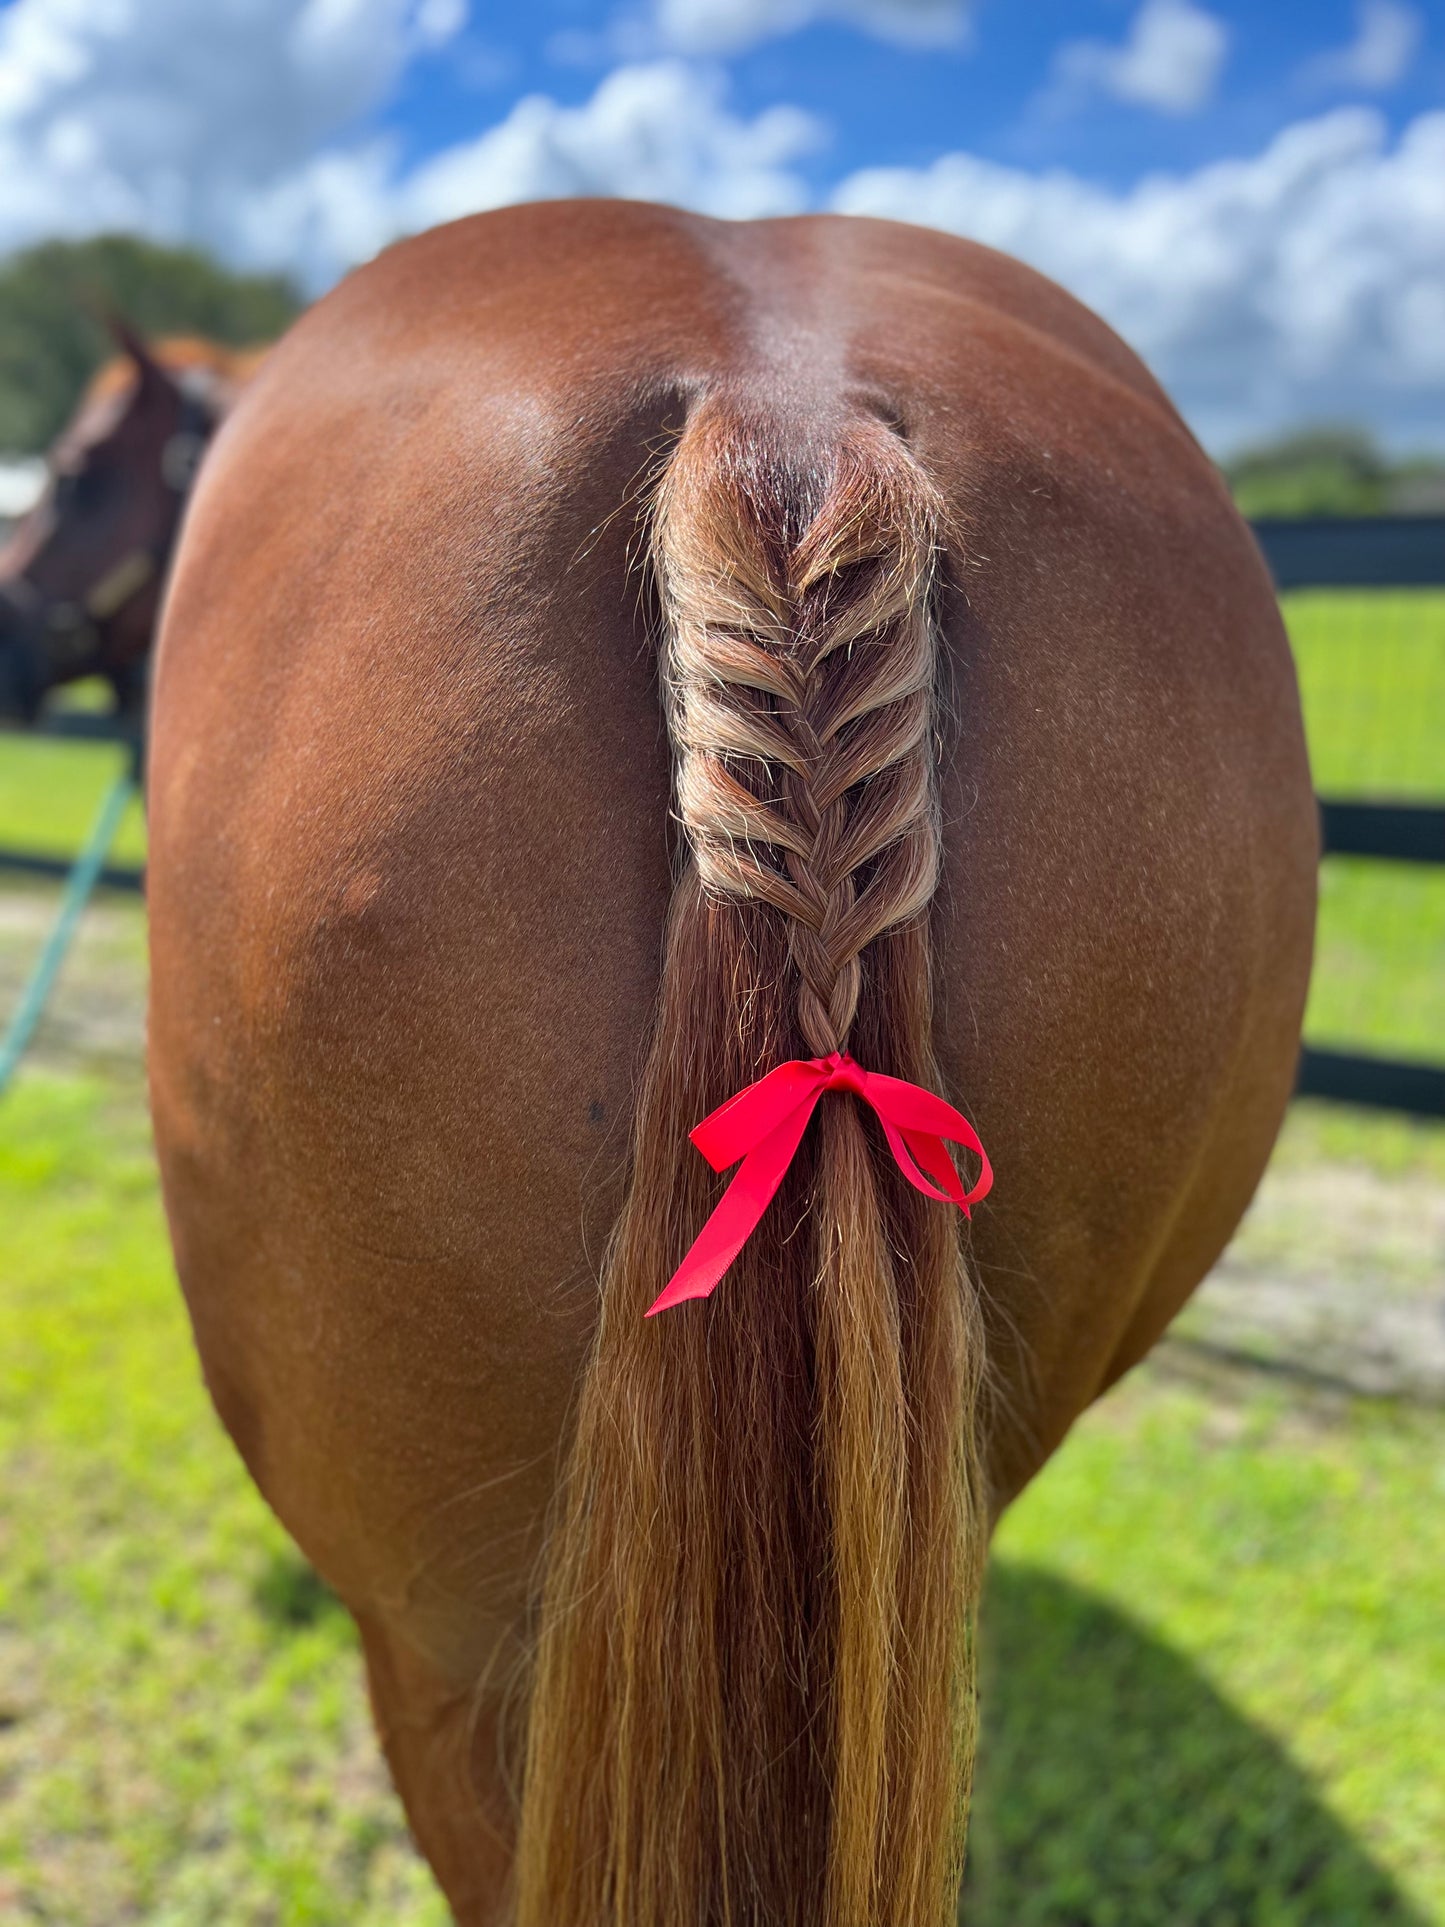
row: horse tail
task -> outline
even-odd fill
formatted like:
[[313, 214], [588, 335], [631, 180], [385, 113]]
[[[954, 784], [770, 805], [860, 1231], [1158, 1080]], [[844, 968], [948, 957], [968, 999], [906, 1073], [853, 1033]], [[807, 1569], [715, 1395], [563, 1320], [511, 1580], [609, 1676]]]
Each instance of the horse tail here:
[[663, 618], [663, 682], [686, 851], [671, 906], [658, 1017], [638, 1099], [631, 1186], [605, 1262], [596, 1346], [580, 1389], [574, 1442], [548, 1547], [529, 1719], [517, 1865], [519, 1927], [942, 1927], [956, 1904], [973, 1747], [971, 1626], [986, 1529], [974, 1419], [982, 1340], [956, 1212], [922, 1198], [897, 1174], [861, 1104], [846, 1094], [826, 1096], [782, 1189], [712, 1299], [643, 1320], [715, 1200], [718, 1185], [686, 1138], [703, 1114], [781, 1060], [847, 1048], [868, 1068], [939, 1087], [932, 1047], [928, 912], [939, 869], [933, 574], [943, 517], [936, 492], [900, 437], [870, 415], [807, 423], [718, 397], [699, 405], [670, 457], [652, 511], [652, 559]]

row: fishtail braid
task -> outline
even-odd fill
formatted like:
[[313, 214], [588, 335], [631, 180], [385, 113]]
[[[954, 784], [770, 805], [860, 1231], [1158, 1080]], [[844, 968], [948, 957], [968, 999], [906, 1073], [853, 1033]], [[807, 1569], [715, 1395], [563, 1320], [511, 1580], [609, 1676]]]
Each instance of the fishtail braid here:
[[802, 1034], [818, 1054], [844, 1048], [858, 1008], [864, 951], [875, 938], [923, 911], [936, 888], [940, 849], [933, 777], [935, 642], [929, 595], [940, 518], [934, 488], [898, 437], [873, 417], [856, 417], [800, 458], [794, 436], [784, 457], [774, 421], [742, 433], [723, 405], [714, 405], [690, 424], [686, 461], [673, 461], [660, 488], [654, 523], [655, 564], [669, 618], [665, 678], [681, 817], [703, 886], [712, 893], [767, 902], [787, 915]]

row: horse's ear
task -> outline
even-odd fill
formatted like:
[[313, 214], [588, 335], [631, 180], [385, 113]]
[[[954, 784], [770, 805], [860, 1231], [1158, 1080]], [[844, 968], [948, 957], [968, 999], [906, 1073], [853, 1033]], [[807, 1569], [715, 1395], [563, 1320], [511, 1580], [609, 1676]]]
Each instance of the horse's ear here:
[[119, 348], [134, 364], [143, 384], [151, 380], [169, 384], [172, 378], [164, 365], [154, 356], [144, 338], [124, 318], [114, 311], [108, 311], [103, 316], [104, 324]]

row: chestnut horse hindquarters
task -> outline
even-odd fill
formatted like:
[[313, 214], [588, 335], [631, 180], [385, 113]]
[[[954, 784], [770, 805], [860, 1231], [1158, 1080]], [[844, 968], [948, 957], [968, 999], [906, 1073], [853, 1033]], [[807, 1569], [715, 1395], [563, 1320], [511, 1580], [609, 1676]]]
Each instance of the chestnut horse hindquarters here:
[[[508, 208], [403, 243], [337, 287], [275, 349], [208, 458], [187, 518], [158, 653], [150, 780], [151, 1068], [156, 1137], [178, 1266], [214, 1401], [270, 1505], [360, 1622], [378, 1725], [414, 1830], [461, 1921], [760, 1927], [942, 1920], [957, 1863], [972, 1733], [965, 1622], [987, 1526], [1113, 1374], [1142, 1354], [1216, 1257], [1249, 1199], [1288, 1098], [1309, 958], [1316, 828], [1289, 654], [1266, 575], [1221, 485], [1146, 373], [1104, 326], [1029, 270], [946, 235], [836, 216], [738, 225], [616, 202]], [[772, 1064], [838, 1047], [966, 1106], [999, 1174], [961, 1259], [959, 1214], [912, 1191], [852, 1095], [824, 1094], [795, 1167], [711, 1300], [643, 1318], [719, 1194], [688, 1129]]]

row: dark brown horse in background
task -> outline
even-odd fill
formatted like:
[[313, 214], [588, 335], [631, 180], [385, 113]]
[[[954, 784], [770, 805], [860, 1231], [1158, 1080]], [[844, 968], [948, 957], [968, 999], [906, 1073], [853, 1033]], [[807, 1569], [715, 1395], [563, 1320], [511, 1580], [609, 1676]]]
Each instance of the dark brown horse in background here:
[[[539, 1927], [937, 1927], [954, 1908], [972, 1749], [971, 1613], [990, 1527], [1094, 1398], [1146, 1352], [1229, 1239], [1263, 1168], [1290, 1092], [1311, 946], [1317, 833], [1290, 656], [1265, 570], [1219, 479], [1143, 367], [1099, 321], [1037, 275], [989, 251], [924, 230], [832, 217], [731, 225], [632, 204], [585, 202], [504, 210], [406, 242], [341, 285], [277, 348], [210, 456], [184, 537], [160, 647], [152, 777], [152, 1074], [156, 1129], [179, 1268], [214, 1400], [264, 1494], [359, 1622], [379, 1729], [416, 1834], [460, 1920]], [[712, 1299], [643, 1319], [720, 1191], [686, 1134], [707, 1111], [782, 1060], [838, 1051], [967, 1103], [999, 1175], [973, 1226], [906, 1186], [853, 1095], [827, 1095], [778, 1198]]]
[[138, 713], [165, 580], [185, 501], [205, 448], [261, 359], [264, 350], [236, 350], [182, 335], [147, 344], [121, 323], [112, 324], [124, 352], [99, 370], [48, 457], [49, 478], [39, 501], [0, 547], [0, 715], [32, 721], [49, 689], [92, 675], [111, 682], [119, 711]]

